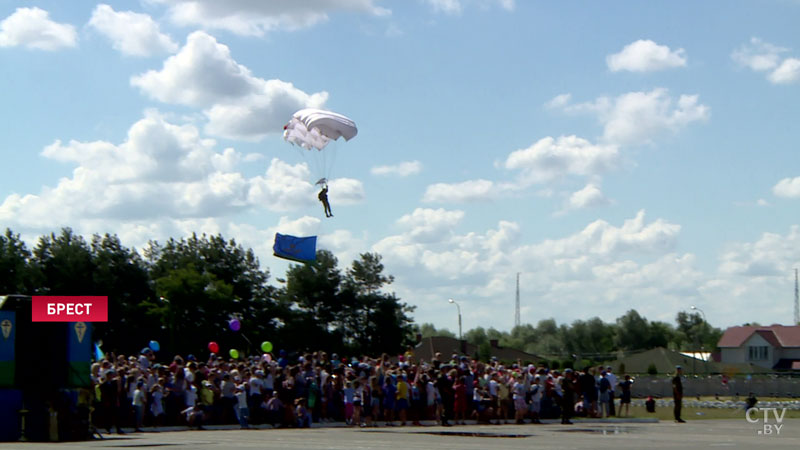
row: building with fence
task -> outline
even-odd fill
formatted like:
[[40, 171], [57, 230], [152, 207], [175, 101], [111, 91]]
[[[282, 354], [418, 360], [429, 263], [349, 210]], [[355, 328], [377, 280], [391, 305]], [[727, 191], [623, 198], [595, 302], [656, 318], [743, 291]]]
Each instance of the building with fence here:
[[765, 368], [775, 370], [787, 370], [800, 372], [800, 326], [770, 325], [772, 326], [748, 326], [730, 327], [725, 331], [718, 344], [720, 351], [720, 362], [737, 364], [748, 363]]

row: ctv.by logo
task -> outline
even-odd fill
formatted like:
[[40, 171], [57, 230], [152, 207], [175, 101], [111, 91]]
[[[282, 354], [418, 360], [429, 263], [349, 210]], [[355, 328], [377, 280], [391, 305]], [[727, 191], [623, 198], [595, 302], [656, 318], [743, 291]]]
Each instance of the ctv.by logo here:
[[[763, 411], [763, 428], [757, 431], [757, 435], [779, 435], [783, 424], [782, 424], [784, 416], [786, 412], [786, 408], [782, 408], [780, 415], [777, 408], [751, 408], [746, 411], [746, 420], [750, 423], [759, 423], [760, 419], [757, 415], [758, 411]], [[774, 417], [775, 421], [775, 424], [769, 423], [770, 411]]]

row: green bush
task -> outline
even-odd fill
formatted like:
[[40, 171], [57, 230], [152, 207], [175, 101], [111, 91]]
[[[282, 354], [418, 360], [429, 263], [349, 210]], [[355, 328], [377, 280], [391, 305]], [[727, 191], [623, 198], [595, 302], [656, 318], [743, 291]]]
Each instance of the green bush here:
[[648, 366], [647, 371], [647, 373], [651, 375], [655, 375], [659, 372], [658, 371], [655, 364], [653, 363], [652, 363]]

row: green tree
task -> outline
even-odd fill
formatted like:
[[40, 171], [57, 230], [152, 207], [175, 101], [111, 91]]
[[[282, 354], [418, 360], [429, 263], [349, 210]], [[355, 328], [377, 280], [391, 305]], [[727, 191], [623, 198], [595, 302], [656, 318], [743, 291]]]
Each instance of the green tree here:
[[394, 280], [393, 276], [383, 274], [384, 267], [381, 261], [382, 257], [376, 253], [364, 253], [359, 256], [362, 259], [353, 261], [352, 265], [347, 271], [348, 281], [356, 287], [356, 291], [362, 294], [371, 294], [381, 289], [386, 285], [391, 284]]
[[155, 302], [146, 302], [147, 314], [161, 325], [168, 343], [165, 347], [170, 353], [188, 353], [202, 350], [209, 337], [220, 336], [214, 339], [229, 348], [234, 347], [242, 348], [241, 343], [235, 341], [235, 335], [226, 335], [228, 320], [227, 312], [233, 310], [233, 287], [223, 281], [219, 280], [211, 273], [201, 273], [190, 263], [187, 267], [169, 271], [168, 274], [155, 280], [156, 292], [160, 299]]
[[416, 332], [422, 335], [422, 338], [425, 338], [437, 336], [442, 336], [454, 338], [458, 337], [452, 332], [445, 328], [441, 329], [437, 329], [432, 323], [424, 323], [416, 326]]
[[646, 348], [650, 349], [659, 347], [670, 348], [671, 343], [674, 343], [675, 339], [675, 332], [674, 327], [667, 323], [658, 321], [650, 322], [649, 339]]
[[96, 268], [92, 256], [91, 249], [83, 237], [74, 234], [70, 228], [63, 228], [58, 237], [54, 233], [40, 238], [33, 252], [33, 263], [41, 276], [35, 294], [44, 295], [104, 295], [97, 292], [94, 285], [93, 275]]
[[317, 251], [316, 260], [308, 264], [291, 265], [287, 271], [285, 285], [280, 294], [281, 301], [285, 302], [296, 311], [292, 321], [284, 332], [289, 334], [283, 336], [285, 341], [298, 350], [314, 350], [325, 344], [329, 345], [329, 351], [344, 352], [349, 343], [345, 342], [343, 324], [339, 322], [344, 308], [341, 302], [340, 289], [342, 281], [342, 276], [337, 266], [338, 261], [330, 251]]
[[614, 351], [614, 346], [613, 342], [616, 331], [614, 325], [604, 323], [600, 318], [596, 317], [586, 321], [576, 320], [565, 332], [565, 337], [564, 342], [566, 349], [569, 353], [586, 356], [591, 355], [595, 357], [607, 355]]
[[676, 340], [683, 349], [699, 350], [703, 348], [707, 351], [711, 351], [716, 348], [718, 342], [722, 335], [722, 330], [714, 328], [707, 322], [703, 318], [700, 313], [689, 314], [684, 311], [680, 311], [676, 316], [677, 327], [676, 334]]
[[384, 267], [381, 261], [382, 257], [376, 253], [362, 253], [359, 260], [355, 260], [347, 271], [344, 283], [346, 296], [348, 290], [354, 293], [354, 301], [344, 303], [350, 307], [344, 311], [343, 321], [348, 327], [345, 334], [354, 338], [351, 347], [361, 353], [375, 354], [385, 352], [399, 352], [414, 341], [414, 330], [413, 322], [409, 316], [414, 308], [400, 301], [395, 295], [381, 292], [384, 287], [394, 281], [394, 277], [383, 273]]
[[488, 345], [489, 343], [489, 338], [487, 335], [486, 330], [482, 327], [477, 327], [467, 331], [463, 336], [464, 340], [465, 340], [470, 344], [477, 346], [479, 346], [485, 343]]
[[153, 298], [154, 294], [146, 265], [136, 251], [124, 247], [116, 235], [105, 234], [104, 236], [94, 235], [91, 244], [92, 261], [95, 268], [92, 279], [95, 294], [108, 297], [108, 322], [96, 322], [94, 338], [103, 341], [105, 350], [120, 350], [132, 344], [137, 343], [143, 344], [161, 335], [159, 324], [148, 321], [144, 310], [141, 306], [143, 302]]
[[[268, 285], [269, 272], [260, 268], [258, 260], [251, 249], [246, 250], [233, 240], [229, 241], [220, 236], [194, 235], [179, 240], [169, 239], [163, 246], [152, 240], [144, 251], [144, 261], [155, 284], [160, 280], [174, 278], [190, 280], [195, 272], [208, 283], [210, 294], [224, 292], [228, 297], [220, 299], [220, 305], [207, 305], [203, 308], [209, 312], [197, 323], [199, 334], [193, 345], [194, 352], [203, 350], [208, 341], [215, 340], [221, 345], [244, 349], [252, 343], [264, 340], [280, 340], [278, 329], [288, 322], [293, 323], [294, 317], [287, 304], [279, 304], [275, 298], [275, 289]], [[158, 298], [163, 297], [169, 302], [173, 301], [168, 294], [162, 291], [143, 306], [148, 313], [154, 312], [157, 316], [166, 303]], [[234, 333], [227, 325], [230, 318], [239, 318], [242, 324], [242, 330]], [[304, 324], [301, 319], [297, 325]], [[213, 310], [215, 315], [209, 313]]]
[[393, 281], [394, 277], [384, 274], [380, 255], [365, 253], [342, 275], [337, 266], [337, 259], [329, 251], [319, 251], [315, 262], [302, 265], [294, 265], [287, 271], [286, 284], [280, 295], [281, 300], [293, 310], [293, 324], [302, 328], [287, 330], [291, 335], [291, 341], [297, 349], [314, 350], [324, 347], [329, 351], [360, 353], [398, 352], [414, 341], [414, 327], [409, 315], [414, 308], [402, 302], [394, 295], [381, 292], [382, 288]]
[[616, 320], [617, 330], [614, 341], [616, 348], [622, 350], [635, 350], [647, 348], [651, 338], [650, 334], [651, 328], [647, 320], [639, 315], [637, 311], [632, 309]]
[[0, 274], [4, 274], [0, 279], [0, 294], [28, 294], [34, 291], [35, 276], [30, 262], [32, 255], [18, 234], [14, 234], [11, 230], [7, 228], [4, 235], [0, 235]]

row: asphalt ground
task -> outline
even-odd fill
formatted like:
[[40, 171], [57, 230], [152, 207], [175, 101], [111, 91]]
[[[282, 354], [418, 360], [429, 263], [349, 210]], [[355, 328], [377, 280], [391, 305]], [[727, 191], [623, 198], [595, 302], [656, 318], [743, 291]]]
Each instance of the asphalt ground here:
[[[1, 443], [0, 449], [108, 448], [243, 449], [461, 449], [515, 449], [519, 448], [578, 449], [691, 449], [711, 448], [754, 449], [796, 449], [800, 447], [800, 419], [785, 419], [779, 424], [771, 417], [769, 432], [765, 434], [763, 419], [753, 424], [743, 419], [727, 420], [694, 420], [680, 424], [672, 422], [582, 421], [569, 426], [552, 423], [541, 425], [481, 425], [402, 427], [356, 428], [338, 426], [319, 426], [309, 429], [268, 429], [264, 428], [244, 430], [226, 427], [204, 430], [165, 431], [103, 435], [104, 439], [79, 442], [41, 443]], [[774, 427], [780, 425], [779, 431]]]

